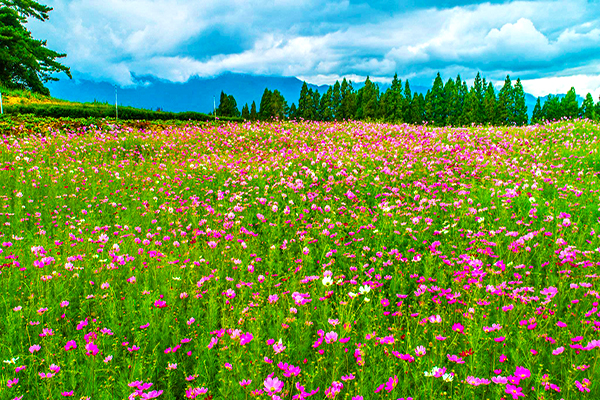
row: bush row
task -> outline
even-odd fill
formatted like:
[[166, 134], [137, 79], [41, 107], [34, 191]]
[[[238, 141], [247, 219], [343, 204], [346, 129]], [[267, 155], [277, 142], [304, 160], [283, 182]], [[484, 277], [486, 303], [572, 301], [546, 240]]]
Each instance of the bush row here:
[[[68, 104], [62, 105], [56, 105], [30, 104], [28, 105], [12, 105], [4, 107], [4, 112], [8, 114], [31, 114], [41, 117], [64, 118], [115, 118], [115, 108], [108, 105], [72, 105]], [[164, 121], [169, 120], [215, 121], [213, 116], [197, 112], [170, 112], [147, 110], [124, 106], [118, 108], [119, 119], [128, 120], [159, 120]], [[241, 122], [244, 119], [232, 117], [224, 117], [218, 119], [222, 121]]]

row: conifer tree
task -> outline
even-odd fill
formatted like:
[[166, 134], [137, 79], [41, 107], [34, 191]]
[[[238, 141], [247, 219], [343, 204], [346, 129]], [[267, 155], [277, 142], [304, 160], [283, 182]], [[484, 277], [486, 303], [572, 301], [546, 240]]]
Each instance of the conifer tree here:
[[318, 89], [315, 89], [312, 93], [312, 104], [311, 106], [312, 116], [311, 120], [320, 121], [322, 120], [322, 116], [320, 112], [320, 95]]
[[340, 120], [340, 112], [342, 96], [341, 93], [341, 87], [339, 81], [336, 80], [336, 81], [333, 87], [332, 98], [332, 106], [334, 118], [337, 120]]
[[20, 88], [27, 89], [49, 96], [49, 90], [44, 86], [46, 82], [59, 80], [51, 74], [63, 72], [71, 79], [71, 74], [69, 68], [61, 64], [56, 60], [67, 56], [65, 54], [61, 54], [47, 48], [46, 41], [34, 39], [30, 31], [24, 27], [30, 17], [45, 22], [49, 17], [49, 13], [52, 9], [33, 0], [0, 0], [0, 83], [10, 88]]
[[448, 79], [444, 87], [444, 97], [446, 102], [446, 106], [447, 114], [445, 120], [444, 125], [451, 125], [453, 126], [458, 124], [458, 93], [453, 79]]
[[357, 93], [357, 110], [356, 115], [357, 119], [363, 120], [374, 119], [378, 117], [378, 111], [379, 89], [377, 85], [372, 82], [368, 75], [363, 86]]
[[344, 78], [342, 82], [340, 90], [341, 92], [340, 120], [355, 119], [356, 107], [356, 93], [352, 86], [352, 82], [348, 81]]
[[312, 105], [312, 96], [309, 95], [309, 89], [307, 83], [304, 81], [301, 89], [298, 104], [296, 116], [299, 118], [309, 119], [311, 114], [309, 110]]
[[478, 104], [472, 104], [474, 113], [471, 118], [471, 122], [478, 124], [482, 123], [484, 118], [483, 103], [484, 97], [484, 93], [486, 89], [485, 84], [485, 78], [483, 81], [479, 72], [478, 72], [474, 80], [473, 86], [473, 90], [477, 100]]
[[291, 120], [295, 120], [297, 117], [297, 109], [295, 103], [292, 103], [289, 110], [288, 117]]
[[271, 116], [270, 110], [271, 106], [271, 100], [272, 92], [267, 88], [266, 87], [261, 98], [259, 109], [258, 116], [260, 120], [266, 120], [270, 118]]
[[594, 120], [596, 119], [596, 115], [594, 103], [592, 95], [588, 93], [581, 106], [579, 113], [580, 117], [589, 119], [590, 120]]
[[[513, 120], [515, 124], [521, 126], [527, 124], [528, 120], [527, 109], [524, 90], [519, 77], [518, 77], [514, 87], [513, 95], [514, 107], [513, 111], [514, 115]], [[578, 108], [576, 107], [575, 111], [575, 115], [577, 114]]]
[[507, 75], [505, 82], [499, 93], [497, 106], [496, 121], [496, 125], [511, 125], [514, 121], [514, 99], [512, 83], [509, 76]]
[[552, 121], [560, 119], [563, 115], [563, 112], [561, 106], [560, 100], [558, 96], [548, 95], [543, 105], [542, 110], [542, 119]]
[[438, 71], [431, 89], [425, 98], [426, 104], [426, 119], [430, 121], [435, 126], [444, 126], [446, 118], [448, 114], [445, 96], [444, 95], [444, 85], [441, 77]]
[[484, 97], [483, 106], [484, 120], [481, 122], [488, 124], [492, 124], [495, 122], [496, 114], [496, 101], [497, 103], [496, 97], [495, 90], [491, 81], [487, 86]]
[[250, 116], [250, 120], [255, 121], [259, 118], [258, 117], [257, 109], [255, 101], [253, 101], [251, 105]]
[[466, 97], [465, 104], [463, 110], [463, 121], [464, 125], [477, 124], [481, 123], [480, 117], [481, 113], [481, 105], [480, 105], [477, 93], [474, 87], [471, 87], [470, 91]]
[[531, 122], [535, 124], [542, 122], [543, 122], [543, 117], [542, 112], [541, 101], [540, 97], [538, 97], [532, 113], [532, 115]]
[[328, 89], [322, 96], [320, 102], [320, 113], [322, 121], [330, 121], [334, 120], [334, 115], [332, 103], [333, 103], [333, 89], [330, 85]]
[[245, 120], [249, 120], [250, 118], [250, 113], [249, 108], [247, 102], [242, 108], [241, 117]]
[[562, 99], [560, 103], [561, 103], [562, 116], [566, 117], [570, 119], [577, 117], [579, 112], [579, 107], [576, 94], [574, 87], [572, 87]]
[[405, 80], [404, 90], [401, 109], [402, 116], [404, 122], [411, 123], [415, 123], [412, 119], [411, 108], [411, 103], [413, 98], [409, 82], [408, 80]]

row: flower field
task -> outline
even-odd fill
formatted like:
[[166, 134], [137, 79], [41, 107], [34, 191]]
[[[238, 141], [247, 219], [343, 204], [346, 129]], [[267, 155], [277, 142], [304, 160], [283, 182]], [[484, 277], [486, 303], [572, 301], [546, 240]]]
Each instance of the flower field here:
[[269, 123], [179, 126], [157, 131], [102, 125], [48, 131], [44, 136], [4, 135], [0, 147], [0, 399], [303, 399], [600, 399], [600, 319], [598, 281], [600, 259], [600, 126], [588, 121], [563, 122], [518, 128], [446, 128], [358, 123]]

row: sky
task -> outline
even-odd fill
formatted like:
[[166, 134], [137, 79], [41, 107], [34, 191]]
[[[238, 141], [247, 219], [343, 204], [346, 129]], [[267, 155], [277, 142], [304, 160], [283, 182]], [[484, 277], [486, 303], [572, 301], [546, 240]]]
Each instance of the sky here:
[[478, 2], [474, 1], [392, 0], [361, 1], [357, 0], [250, 0], [40, 0], [54, 9], [46, 22], [30, 21], [28, 27], [35, 37], [47, 40], [48, 48], [68, 54], [61, 62], [70, 67], [75, 77], [130, 86], [144, 84], [144, 77], [149, 76], [174, 82], [186, 82], [191, 76], [212, 77], [227, 72], [274, 76], [294, 76], [313, 84], [331, 84], [342, 77], [362, 82], [368, 74], [374, 81], [389, 82], [394, 74], [415, 84], [430, 86], [437, 72], [446, 80], [459, 74], [469, 83], [478, 71], [493, 82], [500, 85], [508, 73], [513, 80], [520, 76], [526, 92], [539, 96], [551, 93], [565, 93], [572, 85], [581, 96], [591, 91], [597, 101], [600, 94], [600, 0]]

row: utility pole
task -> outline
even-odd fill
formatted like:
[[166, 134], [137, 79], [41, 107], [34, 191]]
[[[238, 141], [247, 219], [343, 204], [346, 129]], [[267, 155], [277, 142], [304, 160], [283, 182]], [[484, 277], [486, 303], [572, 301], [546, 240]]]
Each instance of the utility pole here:
[[115, 103], [116, 117], [117, 122], [118, 120], [118, 106], [117, 89], [117, 85], [115, 85]]

